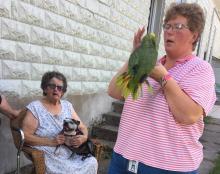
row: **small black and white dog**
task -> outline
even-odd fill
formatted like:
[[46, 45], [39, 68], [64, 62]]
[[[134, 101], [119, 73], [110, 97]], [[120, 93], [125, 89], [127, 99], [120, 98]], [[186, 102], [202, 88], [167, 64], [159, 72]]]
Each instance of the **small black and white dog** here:
[[83, 134], [79, 129], [78, 127], [80, 123], [80, 121], [73, 119], [68, 118], [64, 120], [63, 125], [63, 129], [61, 133], [62, 135], [63, 133], [65, 137], [65, 141], [64, 145], [66, 145], [72, 152], [71, 156], [70, 157], [75, 154], [81, 155], [83, 156], [82, 159], [83, 160], [93, 155], [94, 157], [94, 144], [89, 139], [77, 148], [74, 147], [69, 144], [69, 142], [72, 136], [80, 135], [84, 135]]

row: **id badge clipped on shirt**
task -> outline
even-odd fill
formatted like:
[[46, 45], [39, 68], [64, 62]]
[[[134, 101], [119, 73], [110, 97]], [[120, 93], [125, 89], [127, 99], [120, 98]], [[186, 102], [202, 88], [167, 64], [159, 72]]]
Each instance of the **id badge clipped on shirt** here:
[[128, 167], [128, 169], [127, 170], [135, 174], [137, 174], [138, 168], [138, 161], [133, 160], [129, 160]]

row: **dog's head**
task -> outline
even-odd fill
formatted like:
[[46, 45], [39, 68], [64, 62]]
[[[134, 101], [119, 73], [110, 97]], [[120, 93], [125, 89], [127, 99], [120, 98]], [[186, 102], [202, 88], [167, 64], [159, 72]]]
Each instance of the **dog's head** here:
[[63, 127], [64, 135], [76, 135], [78, 128], [78, 127], [80, 123], [80, 121], [74, 119], [66, 118], [63, 122]]

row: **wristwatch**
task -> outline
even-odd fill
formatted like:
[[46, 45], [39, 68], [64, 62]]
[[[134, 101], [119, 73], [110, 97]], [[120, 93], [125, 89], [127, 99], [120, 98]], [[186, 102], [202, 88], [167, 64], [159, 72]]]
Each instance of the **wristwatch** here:
[[167, 82], [171, 77], [171, 76], [168, 72], [167, 74], [160, 78], [159, 83], [162, 89], [164, 88], [167, 83]]

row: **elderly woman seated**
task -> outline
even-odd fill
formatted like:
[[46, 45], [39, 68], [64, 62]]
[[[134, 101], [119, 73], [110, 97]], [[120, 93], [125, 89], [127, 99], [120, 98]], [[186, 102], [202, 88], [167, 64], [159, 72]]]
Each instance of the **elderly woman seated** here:
[[72, 136], [68, 144], [76, 148], [88, 140], [88, 132], [87, 128], [80, 119], [76, 112], [75, 112], [71, 103], [65, 100], [60, 100], [66, 91], [67, 87], [67, 83], [66, 79], [64, 75], [58, 72], [53, 71], [51, 72], [47, 72], [43, 75], [41, 83], [41, 87], [43, 91], [43, 95], [42, 99], [31, 102], [27, 107], [28, 110], [23, 122], [23, 130], [25, 135], [25, 139], [26, 143], [37, 149], [44, 151], [46, 168], [46, 173], [57, 174], [96, 174], [98, 165], [95, 157], [91, 156], [82, 160], [82, 156], [77, 154], [73, 155], [71, 150], [66, 146], [62, 145], [65, 141], [65, 136], [59, 133], [63, 130], [63, 123], [65, 119], [71, 118], [80, 121], [79, 130], [84, 134], [80, 135]]

